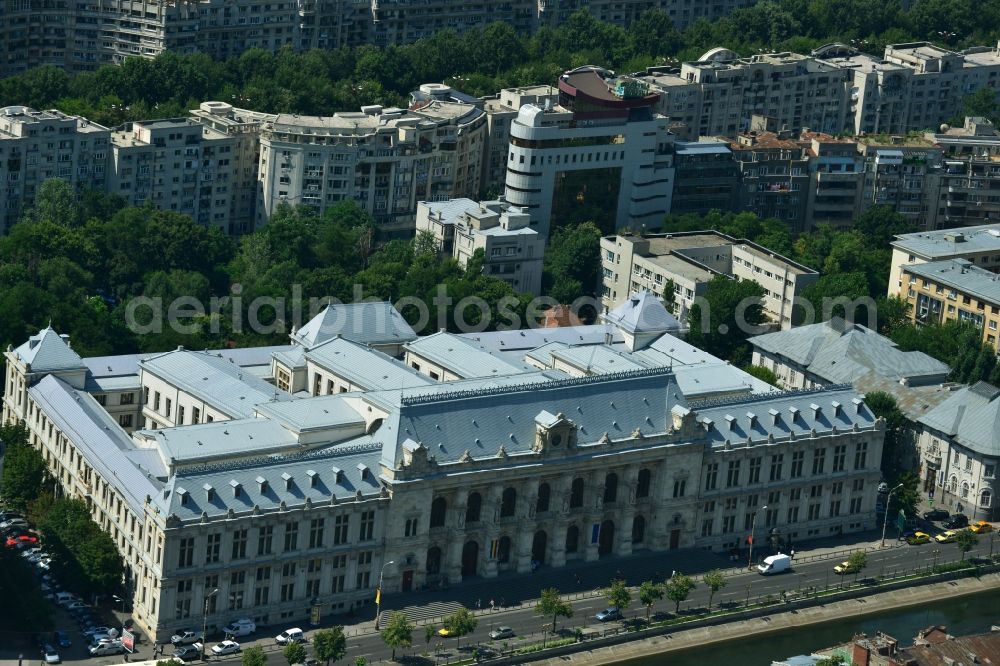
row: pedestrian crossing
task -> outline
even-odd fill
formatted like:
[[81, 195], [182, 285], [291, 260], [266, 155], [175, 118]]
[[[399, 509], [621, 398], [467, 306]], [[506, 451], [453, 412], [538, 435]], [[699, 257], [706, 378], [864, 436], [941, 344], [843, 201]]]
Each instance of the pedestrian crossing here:
[[433, 602], [426, 605], [414, 606], [409, 606], [398, 609], [386, 609], [382, 611], [380, 615], [379, 626], [384, 627], [392, 612], [402, 612], [412, 623], [425, 622], [441, 618], [455, 612], [464, 607], [459, 602]]

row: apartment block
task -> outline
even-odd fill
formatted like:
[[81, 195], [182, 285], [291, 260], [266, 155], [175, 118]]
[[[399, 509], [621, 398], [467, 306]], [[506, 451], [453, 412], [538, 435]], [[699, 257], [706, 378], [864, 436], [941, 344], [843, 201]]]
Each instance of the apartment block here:
[[673, 184], [673, 138], [664, 119], [652, 112], [657, 98], [644, 83], [628, 77], [617, 77], [607, 70], [588, 66], [567, 72], [559, 78], [559, 102], [555, 105], [524, 104], [511, 124], [504, 199], [529, 211], [532, 225], [542, 237], [548, 237], [550, 228], [576, 221], [592, 220], [608, 232], [618, 228], [658, 228], [669, 209]]
[[955, 320], [971, 322], [982, 331], [984, 343], [1000, 350], [998, 327], [1000, 323], [1000, 275], [976, 266], [966, 259], [951, 259], [947, 260], [903, 265], [900, 270], [901, 289], [900, 294], [909, 304], [909, 317], [916, 323], [941, 323]]
[[160, 209], [174, 211], [188, 215], [201, 225], [217, 227], [227, 234], [239, 227], [231, 218], [231, 200], [235, 193], [234, 156], [235, 139], [205, 126], [190, 118], [174, 118], [130, 123], [114, 131], [111, 136], [112, 158], [108, 186], [109, 191], [123, 197], [132, 205], [141, 205], [148, 201]]
[[809, 158], [806, 147], [800, 142], [792, 139], [789, 133], [758, 132], [752, 131], [740, 135], [729, 145], [739, 177], [739, 185], [736, 210], [750, 211], [762, 218], [772, 218], [782, 220], [793, 234], [804, 230], [807, 222], [806, 214], [810, 185]]
[[864, 160], [864, 183], [858, 210], [859, 215], [876, 205], [889, 206], [912, 222], [918, 228], [934, 229], [938, 225], [942, 154], [940, 148], [921, 137], [915, 137], [911, 136], [879, 137], [866, 136], [857, 138], [859, 152]]
[[675, 141], [674, 164], [674, 183], [670, 212], [676, 214], [704, 214], [712, 210], [733, 210], [739, 199], [739, 184], [740, 172], [732, 151], [726, 141], [705, 138], [692, 142]]
[[0, 235], [20, 219], [22, 211], [33, 204], [39, 185], [49, 178], [60, 178], [72, 184], [76, 190], [89, 189], [103, 191], [107, 184], [107, 171], [110, 155], [110, 130], [80, 117], [68, 115], [56, 110], [39, 111], [23, 106], [10, 106], [0, 109], [0, 184], [0, 203]]
[[806, 215], [809, 224], [826, 223], [836, 227], [850, 226], [859, 208], [864, 179], [864, 163], [857, 151], [857, 142], [811, 131], [802, 133], [802, 139], [808, 142], [809, 168], [810, 183]]
[[945, 261], [953, 259], [966, 259], [971, 264], [993, 272], [1000, 272], [1000, 224], [933, 231], [927, 231], [898, 235], [892, 243], [892, 252], [888, 296], [905, 296], [902, 274], [905, 265]]
[[930, 228], [968, 226], [990, 221], [1000, 221], [1000, 134], [988, 119], [973, 117], [966, 117], [962, 128], [953, 128], [943, 125], [941, 131], [925, 133], [925, 139], [943, 154], [941, 167], [939, 171], [939, 186], [937, 200], [937, 224]]
[[414, 105], [408, 110], [369, 105], [356, 112], [317, 118], [280, 113], [261, 123], [259, 172], [262, 194], [256, 213], [262, 224], [281, 203], [309, 205], [320, 211], [343, 200], [352, 200], [371, 213], [383, 233], [405, 235], [413, 232], [417, 200], [440, 201], [479, 194], [487, 117], [480, 107], [464, 102], [433, 98]]
[[433, 235], [441, 253], [446, 256], [453, 256], [465, 268], [478, 250], [483, 250], [483, 274], [502, 280], [509, 284], [515, 292], [541, 295], [541, 281], [545, 242], [534, 229], [530, 229], [530, 217], [525, 211], [500, 200], [478, 202], [468, 199], [457, 199], [445, 202], [418, 202], [416, 221], [417, 233], [427, 232]]
[[703, 295], [709, 281], [720, 275], [739, 280], [754, 280], [766, 290], [763, 305], [765, 313], [775, 326], [784, 329], [792, 327], [792, 307], [803, 289], [820, 277], [817, 272], [745, 239], [737, 239], [716, 231], [699, 231], [668, 234], [652, 234], [644, 236], [608, 236], [601, 239], [602, 271], [602, 305], [606, 310], [613, 309], [627, 300], [630, 294], [646, 290], [670, 301], [671, 295], [664, 291], [667, 284], [673, 282], [673, 314], [683, 322], [695, 299]]

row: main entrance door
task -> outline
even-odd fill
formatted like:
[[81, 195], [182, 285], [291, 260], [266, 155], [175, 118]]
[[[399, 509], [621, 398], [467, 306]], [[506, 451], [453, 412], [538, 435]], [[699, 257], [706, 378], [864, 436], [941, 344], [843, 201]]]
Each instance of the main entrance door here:
[[670, 542], [669, 549], [678, 549], [679, 545], [681, 530], [675, 529], [671, 531], [670, 538]]
[[599, 556], [607, 555], [611, 554], [613, 549], [615, 528], [613, 521], [607, 520], [600, 525], [599, 540]]

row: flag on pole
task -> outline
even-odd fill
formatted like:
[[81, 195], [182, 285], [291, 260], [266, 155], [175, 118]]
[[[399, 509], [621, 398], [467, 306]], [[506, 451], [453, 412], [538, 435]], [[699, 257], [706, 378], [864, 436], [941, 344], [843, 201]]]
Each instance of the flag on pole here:
[[377, 588], [376, 594], [375, 601], [377, 605], [380, 605], [381, 591], [381, 587]]
[[753, 545], [753, 537], [752, 535], [747, 537], [746, 541], [748, 545]]

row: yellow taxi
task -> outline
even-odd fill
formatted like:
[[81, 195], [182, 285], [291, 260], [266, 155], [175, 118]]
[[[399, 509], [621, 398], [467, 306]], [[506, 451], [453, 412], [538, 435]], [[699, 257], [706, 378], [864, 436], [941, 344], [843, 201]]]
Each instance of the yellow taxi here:
[[986, 521], [978, 521], [970, 526], [968, 529], [972, 532], [976, 534], [984, 534], [993, 531], [993, 525]]
[[834, 567], [834, 572], [841, 575], [855, 573], [856, 569], [849, 561], [844, 561]]
[[946, 543], [951, 543], [955, 541], [959, 530], [949, 530], [935, 536], [934, 538], [937, 543], [945, 544]]
[[931, 537], [927, 534], [923, 532], [917, 531], [912, 534], [906, 537], [907, 543], [911, 545], [919, 545], [928, 543], [931, 541]]

